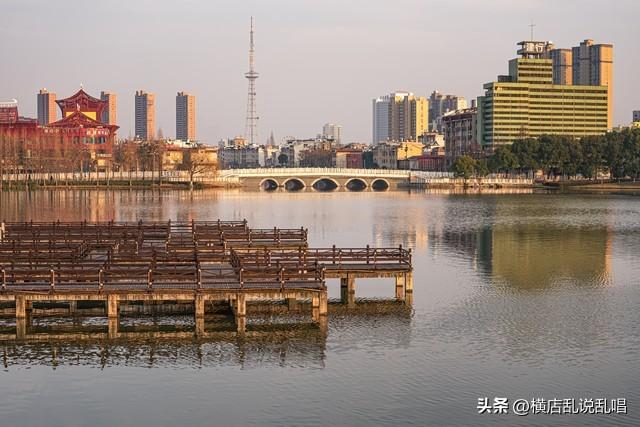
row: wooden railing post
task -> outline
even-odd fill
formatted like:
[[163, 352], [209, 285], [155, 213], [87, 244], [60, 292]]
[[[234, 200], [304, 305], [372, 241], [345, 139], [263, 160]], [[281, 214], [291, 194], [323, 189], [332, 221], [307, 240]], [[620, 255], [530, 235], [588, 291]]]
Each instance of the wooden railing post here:
[[103, 275], [104, 274], [103, 269], [100, 269], [98, 275], [98, 277], [99, 291], [102, 292], [104, 288], [104, 284]]
[[281, 267], [279, 273], [279, 280], [281, 285], [281, 289], [283, 292], [285, 288], [284, 267]]
[[201, 276], [202, 278], [201, 268], [198, 268], [197, 271], [197, 288], [200, 289], [202, 288], [202, 283]]
[[50, 271], [50, 283], [51, 291], [54, 292], [55, 290], [55, 272], [52, 268]]
[[6, 273], [5, 269], [3, 269], [1, 270], [2, 278], [2, 284], [1, 289], [3, 292], [6, 291]]
[[335, 264], [336, 262], [336, 248], [335, 243], [332, 248], [332, 263]]
[[369, 256], [370, 246], [368, 245], [366, 245], [366, 263], [368, 264], [370, 263]]
[[148, 290], [152, 290], [153, 288], [153, 272], [152, 268], [149, 268], [148, 271]]
[[244, 268], [240, 268], [239, 272], [239, 276], [240, 288], [243, 289], [244, 287]]

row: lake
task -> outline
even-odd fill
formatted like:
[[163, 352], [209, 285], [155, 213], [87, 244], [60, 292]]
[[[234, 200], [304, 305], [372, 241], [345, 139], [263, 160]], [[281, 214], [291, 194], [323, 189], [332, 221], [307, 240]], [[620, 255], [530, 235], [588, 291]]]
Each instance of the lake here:
[[[412, 308], [393, 302], [394, 288], [390, 280], [358, 280], [356, 284], [357, 305], [352, 309], [339, 305], [339, 282], [329, 279], [330, 312], [327, 332], [305, 326], [271, 325], [261, 336], [243, 339], [230, 334], [206, 341], [141, 335], [138, 339], [109, 342], [97, 340], [22, 342], [0, 341], [0, 426], [109, 426], [354, 425], [515, 426], [640, 425], [640, 365], [640, 198], [624, 195], [533, 193], [529, 190], [506, 193], [393, 192], [273, 193], [230, 190], [174, 191], [38, 190], [0, 193], [0, 218], [6, 220], [180, 220], [247, 219], [252, 227], [308, 228], [311, 246], [403, 246], [412, 248], [415, 271]], [[627, 398], [628, 415], [478, 415], [479, 397], [517, 399]], [[177, 316], [122, 319], [130, 328], [190, 328], [191, 316]], [[40, 328], [73, 326], [73, 319], [34, 319]], [[265, 318], [249, 314], [249, 322], [263, 322]], [[1, 326], [11, 327], [13, 319], [0, 319]], [[84, 326], [107, 320], [86, 318]]]

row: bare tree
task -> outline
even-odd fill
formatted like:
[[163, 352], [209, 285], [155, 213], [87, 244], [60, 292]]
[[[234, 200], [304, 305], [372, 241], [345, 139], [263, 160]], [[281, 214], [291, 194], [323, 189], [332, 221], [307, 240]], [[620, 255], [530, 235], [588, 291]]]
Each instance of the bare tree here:
[[217, 164], [208, 160], [205, 153], [200, 152], [198, 148], [185, 151], [185, 156], [180, 169], [187, 171], [189, 176], [189, 188], [192, 190], [194, 186], [194, 178], [198, 175], [207, 172], [213, 172], [217, 170]]

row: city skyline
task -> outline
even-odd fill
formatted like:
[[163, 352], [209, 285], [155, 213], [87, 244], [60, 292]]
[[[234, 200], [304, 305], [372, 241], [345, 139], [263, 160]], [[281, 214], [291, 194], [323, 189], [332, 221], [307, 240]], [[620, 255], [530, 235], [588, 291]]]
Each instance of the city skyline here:
[[[321, 7], [304, 2], [289, 6], [292, 14], [288, 17], [270, 14], [269, 8], [257, 2], [225, 6], [226, 19], [215, 26], [205, 26], [205, 20], [215, 15], [216, 7], [197, 1], [185, 9], [193, 44], [187, 46], [178, 31], [165, 32], [162, 25], [141, 24], [149, 37], [130, 39], [127, 33], [141, 30], [131, 25], [141, 16], [148, 2], [129, 2], [118, 8], [124, 22], [108, 42], [97, 40], [97, 47], [114, 53], [116, 60], [107, 62], [90, 56], [73, 66], [54, 48], [32, 59], [24, 54], [39, 42], [38, 34], [55, 29], [59, 39], [73, 38], [74, 31], [68, 28], [79, 2], [52, 5], [44, 2], [28, 1], [6, 5], [0, 23], [6, 32], [6, 51], [14, 60], [3, 69], [11, 78], [0, 80], [1, 100], [19, 99], [21, 115], [36, 117], [36, 93], [43, 86], [56, 93], [74, 93], [82, 82], [89, 93], [99, 93], [106, 88], [118, 96], [119, 137], [134, 135], [133, 95], [139, 87], [156, 94], [156, 126], [172, 137], [175, 120], [175, 92], [182, 89], [199, 97], [197, 137], [213, 146], [221, 138], [243, 134], [246, 109], [246, 78], [247, 20], [253, 15], [259, 36], [256, 46], [256, 60], [260, 63], [261, 83], [258, 101], [260, 144], [274, 131], [277, 142], [285, 135], [314, 136], [320, 123], [332, 122], [344, 125], [343, 140], [369, 142], [371, 138], [371, 99], [380, 94], [405, 89], [419, 96], [428, 96], [433, 90], [460, 95], [471, 100], [482, 94], [482, 85], [506, 73], [505, 59], [513, 58], [515, 43], [529, 38], [529, 20], [536, 20], [535, 39], [552, 40], [558, 47], [572, 47], [587, 38], [615, 45], [614, 125], [628, 124], [631, 113], [640, 103], [635, 97], [640, 84], [632, 76], [640, 64], [634, 49], [634, 38], [624, 23], [640, 8], [632, 2], [620, 1], [597, 14], [590, 12], [589, 2], [558, 4], [546, 1], [517, 5], [496, 0], [494, 9], [463, 1], [443, 9], [437, 3], [407, 1], [412, 13], [372, 2], [364, 16], [358, 17], [353, 5], [344, 6], [343, 15], [333, 14], [342, 4], [330, 1]], [[82, 20], [98, 29], [116, 22], [117, 16], [109, 6], [97, 5]], [[153, 15], [158, 23], [169, 22], [176, 9], [167, 4], [154, 2]], [[382, 27], [381, 9], [407, 24], [401, 28]], [[500, 28], [488, 28], [482, 21], [485, 16], [499, 11]], [[466, 23], [452, 34], [443, 21], [455, 18]], [[88, 54], [94, 47], [92, 42], [79, 40], [77, 50]], [[20, 18], [35, 7], [39, 10], [33, 22]], [[305, 102], [305, 108], [295, 107], [301, 95], [315, 102]], [[37, 61], [46, 61], [50, 69], [43, 75]], [[412, 55], [410, 68], [403, 63], [408, 52]], [[435, 13], [442, 17], [437, 22], [427, 20]], [[145, 57], [134, 57], [137, 51], [149, 51]], [[175, 63], [169, 60], [180, 53], [182, 60]], [[460, 18], [461, 7], [469, 13]], [[395, 45], [399, 37], [404, 40], [401, 46]]]

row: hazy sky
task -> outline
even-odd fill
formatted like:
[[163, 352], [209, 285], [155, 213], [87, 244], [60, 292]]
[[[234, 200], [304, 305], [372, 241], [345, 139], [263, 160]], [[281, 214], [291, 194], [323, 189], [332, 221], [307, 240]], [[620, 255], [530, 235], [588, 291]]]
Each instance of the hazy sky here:
[[585, 38], [614, 45], [614, 101], [616, 125], [629, 123], [633, 109], [640, 109], [640, 1], [636, 0], [446, 0], [290, 0], [218, 1], [106, 0], [99, 2], [72, 0], [0, 0], [0, 100], [19, 99], [21, 115], [36, 117], [36, 91], [43, 86], [65, 98], [76, 91], [81, 82], [89, 93], [97, 97], [102, 89], [117, 93], [120, 136], [133, 133], [134, 93], [139, 88], [156, 94], [157, 122], [166, 136], [175, 136], [175, 92], [188, 91], [197, 96], [197, 132], [199, 139], [211, 144], [244, 132], [247, 86], [246, 82], [249, 17], [254, 15], [256, 28], [257, 96], [260, 140], [265, 140], [272, 130], [278, 142], [283, 136], [315, 137], [326, 121], [342, 124], [346, 141], [371, 141], [371, 98], [400, 89], [426, 96], [434, 89], [473, 98], [482, 93], [482, 84], [507, 73], [507, 61], [515, 55], [517, 41], [529, 38], [529, 23], [535, 20], [535, 39], [552, 40], [560, 47], [572, 47]]

